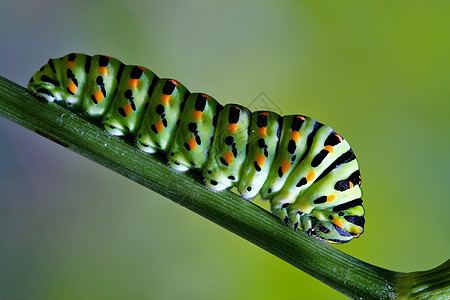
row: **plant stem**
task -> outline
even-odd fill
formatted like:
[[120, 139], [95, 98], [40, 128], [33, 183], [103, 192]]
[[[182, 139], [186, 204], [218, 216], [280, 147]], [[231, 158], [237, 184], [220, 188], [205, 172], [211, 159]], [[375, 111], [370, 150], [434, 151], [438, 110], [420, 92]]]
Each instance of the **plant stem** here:
[[24, 88], [0, 76], [0, 115], [98, 163], [132, 180], [157, 192], [177, 203], [201, 215], [266, 250], [349, 297], [357, 299], [385, 299], [409, 297], [428, 297], [434, 295], [450, 295], [450, 260], [434, 270], [410, 273], [399, 273], [374, 266], [352, 257], [324, 243], [309, 237], [302, 232], [296, 232], [286, 226], [275, 216], [229, 191], [215, 193], [205, 188], [199, 175], [192, 173], [176, 174], [168, 168], [164, 158], [159, 155], [149, 155], [141, 152], [134, 148], [131, 142], [109, 135], [102, 129], [79, 116], [58, 105], [39, 101]]

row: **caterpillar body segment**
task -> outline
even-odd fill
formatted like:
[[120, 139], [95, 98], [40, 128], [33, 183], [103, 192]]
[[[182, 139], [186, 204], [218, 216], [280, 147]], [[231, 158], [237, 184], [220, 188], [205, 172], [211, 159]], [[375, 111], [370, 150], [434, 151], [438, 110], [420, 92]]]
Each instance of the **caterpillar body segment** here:
[[183, 172], [192, 169], [202, 171], [209, 156], [209, 150], [213, 141], [218, 115], [223, 106], [217, 102], [214, 98], [202, 93], [191, 93], [188, 97], [184, 105], [182, 114], [178, 122], [180, 127], [186, 130], [177, 130], [174, 141], [168, 156], [168, 160], [171, 167], [176, 170]]
[[205, 179], [206, 185], [213, 190], [220, 191], [236, 184], [239, 182], [242, 168], [247, 155], [246, 154], [249, 136], [248, 131], [251, 119], [251, 113], [247, 108], [234, 104], [226, 104], [220, 113], [218, 119], [213, 142], [210, 149], [208, 161], [202, 174]]
[[157, 151], [161, 151], [166, 152], [171, 145], [177, 128], [177, 122], [181, 114], [180, 106], [184, 102], [188, 92], [184, 86], [172, 79], [159, 79], [153, 89], [148, 89], [149, 97], [149, 102], [143, 120], [135, 137], [139, 148], [146, 152], [153, 153]]
[[249, 129], [249, 139], [247, 151], [247, 157], [243, 166], [239, 182], [238, 189], [241, 195], [246, 199], [253, 199], [261, 190], [263, 185], [268, 179], [273, 162], [276, 156], [277, 149], [281, 132], [282, 121], [282, 117], [273, 112], [261, 111], [252, 112], [252, 117]]
[[[120, 80], [114, 93], [113, 101], [111, 101], [108, 109], [101, 119], [101, 123], [107, 131], [114, 135], [120, 136], [123, 135], [129, 135], [136, 136], [136, 133], [140, 126], [150, 100], [149, 93], [152, 87], [158, 79], [154, 73], [139, 66], [124, 66], [121, 78], [127, 78], [127, 80]], [[97, 80], [101, 77], [98, 75]]]
[[272, 164], [268, 178], [265, 182], [260, 192], [262, 198], [267, 199], [272, 199], [281, 189], [285, 184], [286, 180], [302, 159], [305, 154], [307, 153], [308, 147], [311, 143], [311, 139], [309, 138], [314, 132], [317, 123], [314, 119], [300, 115], [290, 115], [282, 117], [282, 124], [278, 146], [277, 150], [277, 154]]
[[192, 170], [201, 173], [208, 188], [219, 191], [235, 186], [244, 199], [251, 199], [260, 194], [263, 199], [270, 200], [272, 212], [293, 228], [303, 230], [309, 235], [327, 242], [336, 243], [348, 242], [363, 233], [365, 220], [362, 202], [361, 179], [358, 163], [352, 150], [346, 140], [331, 128], [309, 117], [301, 115], [282, 116], [270, 111], [251, 112], [248, 108], [235, 104], [222, 105], [212, 97], [203, 93], [190, 93], [187, 88], [174, 79], [161, 79], [145, 67], [124, 64], [118, 60], [104, 55], [90, 56], [74, 52], [61, 58], [49, 60], [30, 80], [28, 87], [32, 92], [50, 102], [56, 102], [104, 127], [110, 134], [131, 136], [140, 150], [149, 153], [161, 152], [165, 154], [172, 169], [182, 172]]

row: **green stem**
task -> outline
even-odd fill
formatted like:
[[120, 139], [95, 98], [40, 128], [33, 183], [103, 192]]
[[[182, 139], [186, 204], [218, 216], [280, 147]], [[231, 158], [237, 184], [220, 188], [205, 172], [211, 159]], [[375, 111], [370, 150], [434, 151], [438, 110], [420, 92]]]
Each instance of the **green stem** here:
[[360, 299], [383, 299], [427, 296], [449, 294], [449, 261], [437, 268], [429, 271], [405, 274], [376, 267], [352, 257], [324, 243], [311, 238], [302, 232], [295, 232], [287, 227], [271, 214], [250, 202], [244, 201], [237, 195], [229, 191], [215, 193], [205, 188], [200, 177], [195, 173], [176, 174], [168, 168], [163, 156], [145, 154], [139, 151], [128, 141], [106, 134], [104, 130], [60, 106], [39, 101], [24, 88], [0, 76], [0, 115], [29, 129], [129, 178], [134, 181], [155, 191], [233, 232], [282, 259], [351, 298]]
[[404, 298], [413, 299], [450, 299], [450, 260], [447, 260], [445, 263], [433, 269], [419, 272], [403, 273], [399, 273], [397, 276], [397, 285], [396, 289], [401, 296], [402, 294]]

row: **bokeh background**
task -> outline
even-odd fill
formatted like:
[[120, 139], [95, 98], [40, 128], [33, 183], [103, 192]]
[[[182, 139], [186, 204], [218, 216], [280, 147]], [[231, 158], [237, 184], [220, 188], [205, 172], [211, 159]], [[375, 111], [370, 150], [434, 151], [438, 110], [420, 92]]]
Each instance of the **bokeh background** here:
[[[176, 78], [191, 90], [209, 93], [223, 103], [233, 102], [248, 105], [262, 92], [285, 114], [302, 113], [328, 124], [350, 141], [361, 165], [366, 213], [366, 233], [360, 238], [338, 249], [375, 265], [404, 272], [432, 268], [448, 259], [450, 245], [448, 212], [450, 101], [450, 3], [446, 1], [207, 1], [49, 1], [18, 0], [0, 2], [0, 74], [24, 86], [32, 74], [51, 57], [59, 57], [74, 51], [90, 54], [108, 54], [130, 64], [141, 64], [164, 76]], [[109, 299], [315, 299], [345, 299], [342, 295], [290, 265], [201, 217], [142, 187], [5, 119], [0, 117], [0, 298]]]

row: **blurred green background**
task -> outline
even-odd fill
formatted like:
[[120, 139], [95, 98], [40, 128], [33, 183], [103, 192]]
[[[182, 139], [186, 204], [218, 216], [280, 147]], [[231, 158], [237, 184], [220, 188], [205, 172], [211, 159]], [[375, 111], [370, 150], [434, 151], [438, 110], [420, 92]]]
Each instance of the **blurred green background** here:
[[[431, 268], [447, 260], [450, 247], [447, 186], [449, 182], [450, 44], [450, 1], [246, 1], [20, 1], [3, 1], [0, 5], [0, 74], [22, 85], [51, 57], [59, 57], [74, 51], [90, 54], [107, 54], [130, 64], [142, 64], [163, 77], [175, 77], [191, 90], [209, 93], [223, 103], [235, 102], [248, 106], [262, 91], [277, 105], [281, 114], [302, 113], [328, 124], [350, 141], [361, 165], [366, 213], [366, 232], [361, 238], [337, 248], [351, 255], [378, 266], [405, 272]], [[109, 299], [309, 299], [345, 299], [327, 286], [233, 234], [156, 194], [7, 120], [0, 118], [0, 298]]]

